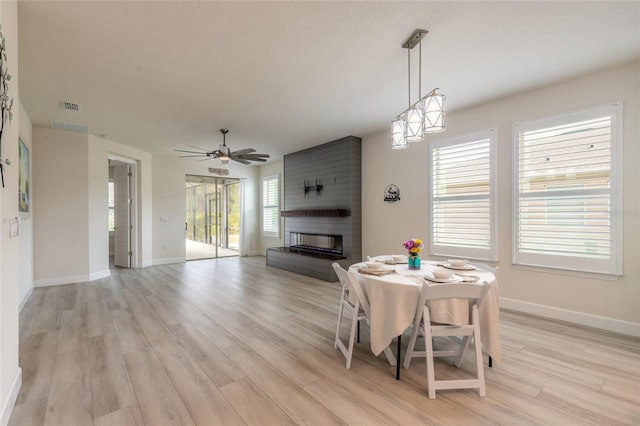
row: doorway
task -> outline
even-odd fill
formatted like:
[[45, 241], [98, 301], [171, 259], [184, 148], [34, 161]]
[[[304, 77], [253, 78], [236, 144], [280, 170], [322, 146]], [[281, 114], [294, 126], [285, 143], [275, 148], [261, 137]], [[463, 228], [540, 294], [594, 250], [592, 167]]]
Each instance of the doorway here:
[[131, 268], [137, 265], [136, 249], [137, 245], [136, 231], [136, 195], [137, 163], [133, 160], [109, 154], [109, 197], [108, 201], [109, 213], [109, 262], [110, 268], [117, 267]]
[[186, 260], [192, 260], [235, 256], [239, 255], [241, 232], [241, 184], [240, 179], [190, 175], [186, 175], [185, 182], [186, 219], [185, 226]]

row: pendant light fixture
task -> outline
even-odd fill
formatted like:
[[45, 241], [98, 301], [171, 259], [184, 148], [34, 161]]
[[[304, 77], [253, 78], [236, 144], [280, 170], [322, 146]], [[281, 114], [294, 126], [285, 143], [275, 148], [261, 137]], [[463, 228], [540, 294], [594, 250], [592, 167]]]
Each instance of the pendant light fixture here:
[[[421, 68], [422, 63], [421, 52], [421, 41], [428, 32], [428, 30], [416, 29], [406, 42], [401, 46], [407, 49], [408, 55], [408, 79], [409, 105], [408, 109], [401, 113], [392, 123], [392, 149], [402, 149], [407, 148], [409, 143], [422, 141], [425, 133], [437, 133], [445, 130], [444, 117], [444, 106], [446, 99], [444, 95], [437, 93], [438, 88], [434, 89], [421, 98], [421, 77], [422, 73]], [[411, 102], [411, 50], [416, 46], [420, 46], [419, 53], [418, 101], [413, 104]]]

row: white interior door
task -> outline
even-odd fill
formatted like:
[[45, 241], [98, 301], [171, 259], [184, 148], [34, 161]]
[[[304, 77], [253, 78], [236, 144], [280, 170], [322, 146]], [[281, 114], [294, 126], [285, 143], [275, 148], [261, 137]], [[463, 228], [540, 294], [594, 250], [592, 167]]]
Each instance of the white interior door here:
[[115, 167], [113, 173], [114, 183], [114, 213], [115, 221], [114, 244], [114, 266], [131, 268], [131, 214], [130, 175], [129, 165], [120, 165]]

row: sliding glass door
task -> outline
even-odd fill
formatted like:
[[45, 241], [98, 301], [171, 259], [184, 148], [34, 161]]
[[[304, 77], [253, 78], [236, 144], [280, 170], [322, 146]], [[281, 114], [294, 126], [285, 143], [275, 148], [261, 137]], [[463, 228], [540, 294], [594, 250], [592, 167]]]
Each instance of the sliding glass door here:
[[186, 256], [187, 260], [235, 256], [239, 255], [240, 227], [241, 220], [240, 183], [239, 179], [225, 178], [219, 178], [204, 176], [186, 175], [185, 189], [186, 211]]

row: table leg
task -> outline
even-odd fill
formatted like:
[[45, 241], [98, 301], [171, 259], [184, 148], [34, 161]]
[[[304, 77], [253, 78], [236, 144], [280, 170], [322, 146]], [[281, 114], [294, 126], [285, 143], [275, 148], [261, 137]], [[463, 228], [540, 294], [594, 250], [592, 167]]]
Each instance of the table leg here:
[[396, 380], [400, 380], [400, 367], [401, 361], [400, 363], [401, 355], [401, 336], [400, 334], [397, 338], [397, 344], [396, 365]]

